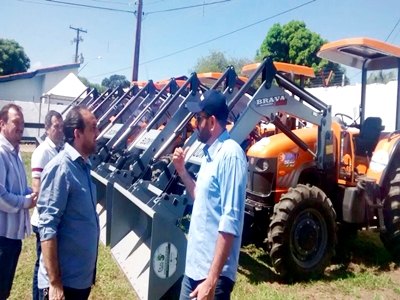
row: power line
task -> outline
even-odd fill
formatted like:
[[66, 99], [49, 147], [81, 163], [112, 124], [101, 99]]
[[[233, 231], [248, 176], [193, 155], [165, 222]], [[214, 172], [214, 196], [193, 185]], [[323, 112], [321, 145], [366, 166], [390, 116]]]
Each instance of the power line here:
[[292, 8], [276, 14], [272, 16], [266, 18], [255, 22], [227, 33], [221, 35], [205, 41], [199, 43], [183, 49], [164, 55], [147, 61], [140, 63], [144, 64], [152, 62], [166, 58], [192, 49], [209, 43], [222, 38], [233, 34], [243, 30], [254, 26], [261, 23], [277, 17], [287, 13], [298, 9], [311, 3], [316, 1], [317, 0], [312, 0], [305, 3], [304, 3]]
[[400, 22], [400, 17], [394, 26], [389, 34], [386, 38], [385, 41], [389, 41], [388, 40], [396, 28], [399, 24]]
[[199, 7], [203, 7], [211, 5], [219, 4], [225, 2], [229, 2], [232, 0], [219, 0], [221, 1], [216, 1], [208, 3], [199, 4], [182, 7], [167, 9], [155, 11], [151, 11], [146, 13], [147, 15], [159, 13], [175, 11], [187, 9]]
[[[297, 6], [268, 17], [232, 31], [224, 34], [205, 41], [199, 43], [191, 46], [165, 55], [140, 63], [141, 65], [156, 61], [175, 55], [198, 47], [207, 44], [211, 42], [222, 38], [238, 32], [256, 25], [269, 20], [290, 12], [310, 4], [318, 0], [312, 0], [307, 2], [306, 2]], [[89, 78], [94, 78], [130, 69], [130, 67], [120, 69], [92, 76]]]
[[128, 6], [130, 5], [126, 2], [122, 2], [109, 0], [86, 0], [89, 1], [101, 3], [108, 3], [122, 5], [128, 5]]
[[[28, 3], [43, 5], [48, 6], [54, 6], [63, 7], [67, 7], [67, 5], [47, 3], [39, 2], [32, 0], [16, 0], [16, 1]], [[41, 0], [37, 0], [39, 1]]]
[[[81, 7], [88, 8], [104, 10], [119, 12], [135, 14], [135, 11], [119, 9], [107, 7], [99, 6], [84, 4], [69, 2], [58, 0], [44, 0], [44, 1], [66, 5]], [[232, 1], [230, 0], [222, 0], [218, 1], [213, 2], [194, 5], [174, 8], [156, 11], [153, 11], [146, 13], [147, 15], [159, 13], [175, 11], [193, 8], [197, 7], [201, 7]], [[120, 4], [126, 5], [126, 3], [118, 2], [103, 0], [87, 0], [89, 1], [93, 1], [97, 2], [108, 3]], [[41, 4], [41, 3], [36, 2], [32, 2], [28, 0], [25, 0], [25, 1], [26, 2]], [[156, 3], [158, 2], [154, 2], [152, 4]], [[20, 1], [24, 1], [22, 0], [17, 0]]]
[[105, 7], [89, 5], [75, 3], [62, 1], [56, 0], [44, 0], [46, 1], [54, 3], [59, 3], [73, 6], [89, 8], [105, 10], [110, 11], [120, 12], [134, 14], [136, 13], [134, 11], [118, 9]]

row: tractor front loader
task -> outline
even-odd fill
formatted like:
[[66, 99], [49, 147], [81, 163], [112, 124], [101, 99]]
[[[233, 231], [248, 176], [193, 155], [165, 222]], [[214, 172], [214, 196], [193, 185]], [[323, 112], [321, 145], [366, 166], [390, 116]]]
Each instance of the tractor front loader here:
[[[114, 172], [119, 172], [119, 164], [123, 165], [128, 160], [132, 158], [134, 162], [144, 150], [142, 149], [134, 149], [134, 153], [128, 152], [126, 145], [131, 145], [144, 138], [152, 130], [158, 132], [161, 125], [166, 123], [176, 111], [176, 110], [189, 94], [194, 92], [187, 89], [198, 88], [197, 81], [197, 77], [193, 75], [177, 90], [176, 82], [173, 78], [137, 116], [133, 119], [131, 123], [122, 124], [120, 129], [114, 131], [112, 126], [104, 135], [97, 137], [106, 145], [99, 147], [99, 151], [91, 157], [93, 165], [92, 178], [93, 176], [98, 192], [98, 205], [101, 227], [101, 240], [108, 246], [110, 242], [110, 234], [111, 226], [106, 224], [111, 224], [112, 199], [114, 178]], [[146, 127], [140, 126], [139, 131], [135, 132], [136, 139], [129, 141], [133, 131], [138, 128], [139, 122], [147, 123]], [[169, 87], [171, 93], [164, 94]], [[146, 140], [150, 143], [149, 137], [144, 140]]]
[[[136, 142], [134, 147], [128, 147], [128, 151], [138, 149], [143, 151], [134, 161], [125, 165], [130, 168], [116, 170], [107, 177], [113, 188], [112, 193], [107, 195], [107, 203], [111, 203], [107, 208], [108, 219], [106, 228], [109, 232], [110, 245], [112, 254], [134, 287], [140, 298], [145, 299], [159, 299], [169, 293], [172, 286], [179, 285], [179, 280], [183, 274], [186, 251], [186, 239], [184, 231], [178, 225], [179, 220], [183, 217], [190, 201], [187, 195], [183, 194], [184, 186], [178, 182], [176, 174], [168, 168], [170, 161], [164, 154], [170, 155], [176, 146], [184, 145], [190, 146], [196, 138], [195, 132], [190, 137], [185, 133], [193, 115], [186, 107], [187, 101], [198, 101], [203, 91], [198, 81], [192, 88], [161, 131], [154, 129], [148, 132]], [[228, 68], [215, 83], [211, 89], [222, 89], [229, 100], [238, 91], [235, 87], [237, 75], [232, 68]], [[167, 193], [172, 184], [176, 184], [174, 193]], [[122, 180], [117, 176], [123, 176], [125, 171], [129, 180]], [[160, 176], [151, 176], [157, 171]]]
[[[249, 160], [249, 175], [247, 189], [246, 212], [253, 217], [253, 225], [256, 237], [265, 236], [272, 263], [279, 275], [300, 279], [308, 278], [322, 273], [337, 249], [345, 245], [338, 237], [338, 231], [351, 233], [360, 228], [376, 227], [380, 230], [382, 241], [397, 260], [400, 251], [399, 192], [400, 164], [398, 159], [400, 133], [397, 126], [394, 132], [384, 133], [380, 117], [365, 117], [366, 71], [399, 68], [400, 48], [386, 43], [368, 39], [350, 39], [325, 45], [321, 49], [319, 56], [362, 69], [363, 74], [360, 125], [353, 122], [345, 123], [343, 113], [332, 118], [330, 107], [276, 72], [270, 63], [266, 63], [263, 72], [263, 83], [231, 131], [231, 137], [239, 142], [243, 140], [259, 120], [266, 117], [281, 132], [261, 139], [251, 146], [247, 152]], [[307, 123], [304, 128], [292, 130], [279, 120], [281, 115], [288, 115]], [[396, 126], [400, 125], [399, 107], [396, 107]], [[400, 103], [398, 94], [396, 105]]]

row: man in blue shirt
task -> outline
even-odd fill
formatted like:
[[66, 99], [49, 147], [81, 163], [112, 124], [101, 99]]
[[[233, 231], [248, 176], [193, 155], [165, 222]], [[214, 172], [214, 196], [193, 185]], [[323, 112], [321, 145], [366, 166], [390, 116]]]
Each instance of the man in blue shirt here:
[[38, 275], [39, 299], [88, 299], [91, 287], [95, 280], [95, 274], [98, 250], [99, 228], [99, 223], [96, 211], [96, 191], [90, 175], [89, 155], [96, 151], [96, 139], [99, 133], [97, 126], [97, 121], [93, 114], [85, 108], [77, 106], [71, 109], [64, 122], [64, 134], [66, 143], [63, 151], [58, 154], [46, 165], [42, 174], [40, 192], [37, 207], [39, 214], [39, 221], [38, 225], [41, 241], [42, 253]]
[[198, 140], [206, 144], [204, 148], [204, 155], [196, 182], [190, 175], [185, 167], [185, 156], [188, 149], [176, 148], [173, 157], [174, 164], [178, 173], [185, 185], [189, 194], [194, 200], [188, 239], [185, 273], [182, 283], [180, 298], [182, 300], [195, 298], [199, 299], [229, 299], [235, 282], [239, 256], [244, 215], [245, 193], [247, 178], [247, 161], [244, 153], [240, 146], [229, 137], [226, 126], [229, 111], [226, 102], [225, 96], [217, 91], [211, 90], [204, 93], [202, 101], [188, 103], [187, 106], [190, 111], [196, 113], [198, 136]]

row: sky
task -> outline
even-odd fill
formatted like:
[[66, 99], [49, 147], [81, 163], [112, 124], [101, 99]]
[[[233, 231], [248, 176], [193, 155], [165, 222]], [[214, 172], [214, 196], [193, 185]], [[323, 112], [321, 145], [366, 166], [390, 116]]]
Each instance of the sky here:
[[[160, 80], [185, 75], [190, 75], [199, 58], [209, 55], [211, 51], [222, 51], [227, 58], [244, 58], [252, 60], [271, 26], [276, 23], [284, 24], [292, 20], [303, 20], [309, 29], [329, 41], [360, 36], [373, 38], [400, 45], [400, 0], [229, 0], [143, 0], [143, 13], [139, 67], [139, 80]], [[31, 61], [31, 71], [39, 68], [72, 63], [74, 58], [76, 32], [69, 27], [81, 28], [88, 33], [81, 33], [83, 40], [79, 45], [79, 51], [85, 59], [80, 68], [79, 75], [87, 78], [92, 82], [99, 83], [106, 77], [116, 74], [124, 75], [131, 80], [136, 26], [136, 18], [133, 13], [137, 8], [134, 0], [59, 0], [65, 2], [123, 10], [123, 12], [73, 6], [46, 0], [0, 0], [0, 38], [12, 39], [18, 42], [24, 49]], [[359, 81], [358, 72], [350, 69], [347, 73], [353, 83]], [[191, 8], [168, 11], [169, 9], [195, 6]]]

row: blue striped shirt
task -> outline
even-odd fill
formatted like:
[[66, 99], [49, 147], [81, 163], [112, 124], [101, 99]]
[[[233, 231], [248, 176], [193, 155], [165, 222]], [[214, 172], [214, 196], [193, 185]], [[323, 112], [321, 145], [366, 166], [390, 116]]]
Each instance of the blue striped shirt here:
[[31, 203], [30, 195], [32, 191], [27, 185], [26, 175], [23, 163], [18, 149], [15, 149], [5, 137], [0, 133], [0, 236], [12, 239], [23, 239], [26, 235], [30, 234], [29, 207]]
[[[39, 214], [39, 220], [38, 225], [41, 241], [57, 238], [58, 261], [60, 269], [62, 284], [71, 288], [80, 289], [89, 288], [94, 282], [97, 257], [99, 234], [99, 223], [96, 208], [96, 188], [91, 179], [90, 172], [90, 166], [84, 160], [77, 150], [67, 143], [62, 151], [58, 154], [45, 166], [41, 176], [42, 182], [37, 207]], [[49, 279], [41, 255], [38, 277], [38, 287], [42, 289], [49, 286]]]
[[235, 282], [239, 256], [244, 215], [245, 194], [247, 179], [247, 161], [244, 152], [236, 142], [230, 138], [225, 130], [212, 145], [204, 148], [204, 155], [196, 182], [195, 197], [188, 238], [185, 274], [193, 280], [201, 280], [207, 278], [214, 256], [216, 244], [219, 232], [229, 233], [235, 236], [231, 251], [223, 267], [221, 276], [226, 276]]

